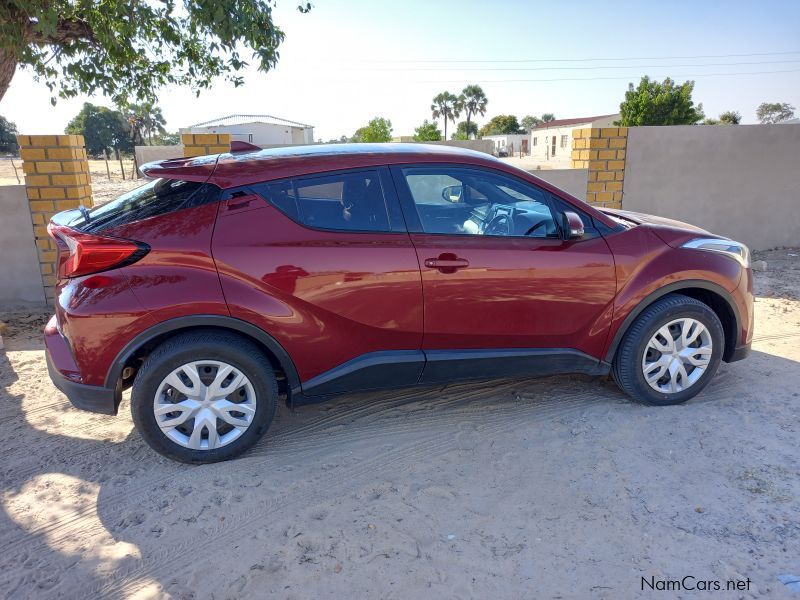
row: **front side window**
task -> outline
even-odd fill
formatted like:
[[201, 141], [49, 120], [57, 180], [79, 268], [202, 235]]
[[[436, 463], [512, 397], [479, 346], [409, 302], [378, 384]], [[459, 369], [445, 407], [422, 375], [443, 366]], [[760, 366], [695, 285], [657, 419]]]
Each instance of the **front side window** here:
[[400, 169], [424, 233], [547, 238], [558, 238], [558, 231], [544, 192], [534, 186], [503, 175], [482, 170], [458, 167], [408, 167]]
[[254, 186], [255, 191], [293, 220], [312, 228], [345, 231], [390, 231], [389, 220], [383, 191], [378, 173], [374, 171], [359, 171], [320, 176], [315, 176], [262, 184]]

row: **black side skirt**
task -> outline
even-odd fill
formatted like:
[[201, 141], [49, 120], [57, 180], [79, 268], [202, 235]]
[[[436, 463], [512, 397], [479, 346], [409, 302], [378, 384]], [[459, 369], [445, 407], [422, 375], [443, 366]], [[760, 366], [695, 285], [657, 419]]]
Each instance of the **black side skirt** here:
[[491, 349], [383, 351], [364, 354], [305, 382], [299, 387], [292, 390], [291, 405], [299, 405], [324, 401], [333, 396], [345, 393], [443, 383], [504, 378], [545, 376], [549, 375], [574, 373], [598, 376], [608, 374], [611, 365], [575, 349], [536, 349]]

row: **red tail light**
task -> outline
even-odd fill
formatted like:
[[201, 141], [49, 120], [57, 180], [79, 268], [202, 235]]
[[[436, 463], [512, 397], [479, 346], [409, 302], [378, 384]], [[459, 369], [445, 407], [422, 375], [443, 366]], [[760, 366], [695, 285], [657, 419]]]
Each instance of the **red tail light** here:
[[76, 277], [113, 269], [135, 262], [149, 252], [149, 247], [145, 244], [129, 240], [89, 234], [78, 231], [65, 226], [57, 225], [51, 222], [48, 226], [48, 232], [56, 241], [59, 247], [58, 268], [59, 277]]

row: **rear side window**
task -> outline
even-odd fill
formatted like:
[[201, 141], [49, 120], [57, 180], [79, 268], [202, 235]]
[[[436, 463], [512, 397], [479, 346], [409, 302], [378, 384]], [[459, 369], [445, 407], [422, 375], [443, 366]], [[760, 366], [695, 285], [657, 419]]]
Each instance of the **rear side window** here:
[[214, 185], [200, 182], [166, 179], [156, 179], [119, 197], [112, 201], [92, 209], [88, 211], [88, 222], [83, 216], [79, 216], [67, 225], [87, 232], [95, 232], [155, 216], [219, 200], [221, 190]]
[[321, 176], [317, 176], [255, 185], [253, 189], [289, 217], [306, 226], [318, 229], [345, 231], [391, 231], [385, 199], [378, 172], [372, 171], [358, 171]]

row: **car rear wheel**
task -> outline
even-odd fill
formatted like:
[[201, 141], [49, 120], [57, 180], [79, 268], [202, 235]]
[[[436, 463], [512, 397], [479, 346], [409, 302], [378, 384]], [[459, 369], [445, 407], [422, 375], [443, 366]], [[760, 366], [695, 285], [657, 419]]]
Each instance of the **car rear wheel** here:
[[710, 307], [695, 299], [678, 294], [670, 294], [652, 304], [639, 315], [625, 334], [613, 362], [612, 374], [619, 387], [635, 400], [646, 404], [657, 405], [671, 405], [683, 403], [695, 396], [707, 385], [716, 372], [722, 357], [724, 345], [724, 331], [718, 317]]
[[134, 381], [131, 406], [134, 423], [145, 441], [160, 454], [179, 461], [191, 463], [208, 463], [230, 459], [244, 452], [255, 444], [267, 430], [274, 416], [277, 403], [277, 382], [267, 357], [255, 344], [234, 334], [222, 332], [189, 332], [170, 339], [154, 350], [145, 360]]

